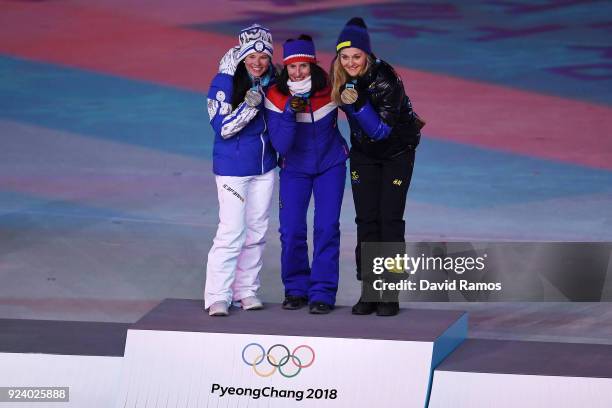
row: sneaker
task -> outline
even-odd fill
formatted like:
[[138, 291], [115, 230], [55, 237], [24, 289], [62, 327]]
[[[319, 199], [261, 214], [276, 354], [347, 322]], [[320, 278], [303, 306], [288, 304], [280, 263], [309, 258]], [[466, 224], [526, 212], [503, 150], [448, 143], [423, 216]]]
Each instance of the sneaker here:
[[367, 315], [372, 314], [375, 310], [376, 312], [377, 308], [378, 302], [368, 302], [364, 301], [360, 298], [358, 302], [353, 306], [351, 312], [355, 315]]
[[309, 313], [314, 314], [328, 314], [333, 310], [334, 306], [321, 302], [311, 302], [309, 306]]
[[219, 301], [212, 304], [209, 308], [209, 316], [227, 316], [229, 315], [227, 303], [223, 301]]
[[256, 296], [253, 295], [242, 299], [240, 300], [241, 306], [243, 310], [258, 310], [263, 309], [263, 304], [260, 299]]
[[294, 296], [288, 295], [285, 299], [282, 304], [282, 308], [286, 310], [296, 310], [300, 309], [306, 305], [308, 304], [308, 299], [306, 297], [298, 296]]
[[398, 314], [399, 312], [399, 303], [397, 302], [379, 302], [376, 309], [376, 315], [379, 316], [393, 316]]

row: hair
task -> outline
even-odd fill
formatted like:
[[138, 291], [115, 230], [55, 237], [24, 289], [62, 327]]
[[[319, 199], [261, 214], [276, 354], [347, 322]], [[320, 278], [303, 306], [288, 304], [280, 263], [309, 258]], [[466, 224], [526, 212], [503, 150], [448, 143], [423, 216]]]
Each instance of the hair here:
[[[340, 96], [340, 88], [348, 81], [350, 77], [341, 64], [339, 57], [340, 53], [338, 53], [331, 63], [330, 71], [331, 89], [331, 98], [336, 104], [341, 105], [342, 103]], [[362, 70], [358, 76], [362, 76], [373, 66], [374, 62], [373, 56], [367, 53], [366, 63]]]
[[[311, 82], [312, 82], [310, 94], [312, 95], [329, 85], [329, 79], [327, 73], [318, 65], [314, 63], [309, 63], [310, 68]], [[287, 82], [289, 78], [287, 66], [285, 65], [278, 75], [277, 80], [277, 88], [282, 94], [286, 95], [290, 94], [289, 88]], [[298, 38], [298, 40], [302, 40], [313, 41], [311, 36], [302, 33]], [[291, 38], [284, 43], [295, 41], [295, 39]]]
[[247, 71], [244, 61], [241, 61], [237, 66], [233, 78], [232, 106], [232, 109], [236, 109], [237, 106], [244, 100], [246, 93], [252, 86], [252, 82], [250, 77]]
[[[232, 110], [237, 108], [244, 100], [246, 93], [253, 85], [251, 78], [247, 70], [243, 59], [237, 66], [233, 78], [233, 85], [232, 100], [231, 102], [232, 106]], [[274, 72], [272, 64], [270, 57], [268, 57], [269, 61], [269, 67], [267, 72], [266, 70], [266, 76], [269, 71]]]

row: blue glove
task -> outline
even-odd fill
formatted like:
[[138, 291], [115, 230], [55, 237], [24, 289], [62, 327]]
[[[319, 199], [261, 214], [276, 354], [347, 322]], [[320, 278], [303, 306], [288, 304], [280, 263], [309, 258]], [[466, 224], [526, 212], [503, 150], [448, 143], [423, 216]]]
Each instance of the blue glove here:
[[391, 132], [391, 128], [382, 120], [369, 101], [366, 101], [363, 107], [359, 110], [354, 110], [351, 104], [351, 111], [348, 112], [355, 118], [366, 135], [375, 141], [379, 141], [387, 138]]
[[282, 114], [282, 118], [285, 120], [291, 121], [295, 121], [296, 112], [292, 107], [291, 103], [292, 103], [292, 97], [288, 98], [286, 103]]

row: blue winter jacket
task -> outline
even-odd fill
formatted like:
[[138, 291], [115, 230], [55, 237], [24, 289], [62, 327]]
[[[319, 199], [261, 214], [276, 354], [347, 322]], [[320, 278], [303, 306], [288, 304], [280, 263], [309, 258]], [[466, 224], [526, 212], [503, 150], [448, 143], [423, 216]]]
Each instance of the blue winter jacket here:
[[291, 96], [282, 94], [274, 84], [267, 92], [265, 102], [266, 119], [269, 127], [272, 144], [279, 154], [279, 166], [284, 169], [296, 171], [308, 174], [316, 174], [321, 173], [338, 164], [345, 162], [348, 156], [348, 147], [337, 126], [337, 105], [331, 101], [331, 89], [327, 87], [309, 98], [305, 113], [294, 113], [288, 108], [287, 103]]
[[[243, 101], [234, 111], [231, 104], [233, 85], [233, 76], [219, 72], [213, 79], [208, 94], [208, 110], [211, 124], [215, 133], [213, 152], [213, 171], [215, 175], [230, 176], [250, 176], [263, 174], [276, 167], [276, 154], [270, 142], [264, 112], [263, 102], [257, 107], [250, 107]], [[264, 91], [269, 87], [265, 86]]]

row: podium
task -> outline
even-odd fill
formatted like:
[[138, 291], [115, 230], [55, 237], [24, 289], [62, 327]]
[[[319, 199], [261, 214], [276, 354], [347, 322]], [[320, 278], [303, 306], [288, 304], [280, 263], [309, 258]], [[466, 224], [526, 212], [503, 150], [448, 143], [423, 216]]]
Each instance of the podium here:
[[0, 407], [6, 406], [44, 408], [50, 407], [87, 408], [109, 408], [115, 403], [121, 375], [124, 349], [128, 324], [117, 323], [5, 319], [0, 319], [0, 387], [65, 387], [69, 389], [68, 402], [57, 402], [41, 399], [28, 402], [0, 402]]
[[[203, 311], [201, 300], [165, 300], [135, 324], [0, 319], [0, 384], [4, 387], [69, 387], [69, 402], [62, 402], [61, 406], [80, 408], [137, 407], [287, 407], [295, 406], [350, 407], [390, 406], [409, 407], [578, 407], [612, 408], [612, 345], [497, 340], [467, 339], [467, 314], [453, 311], [404, 309], [395, 317], [352, 316], [348, 307], [339, 307], [329, 315], [309, 315], [306, 309], [285, 312], [279, 305], [268, 305], [264, 311], [233, 311], [230, 317], [210, 317]], [[19, 403], [24, 407], [56, 407], [58, 402]]]
[[395, 317], [352, 316], [348, 307], [338, 307], [329, 315], [309, 315], [307, 309], [287, 311], [277, 304], [267, 304], [265, 310], [255, 311], [232, 310], [230, 317], [209, 317], [200, 301], [167, 299], [128, 329], [123, 369], [116, 406], [121, 408], [158, 406], [171, 407], [283, 407], [300, 406], [323, 407], [358, 407], [381, 406], [426, 407], [434, 367], [463, 342], [467, 334], [467, 314], [462, 312], [433, 310], [403, 310]]
[[532, 408], [551, 407], [560, 408], [565, 407], [612, 408], [612, 346], [591, 344], [539, 342], [471, 339], [465, 342], [435, 370], [433, 388], [429, 408], [452, 407], [460, 408], [487, 407], [512, 408], [517, 407]]

